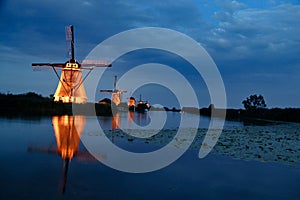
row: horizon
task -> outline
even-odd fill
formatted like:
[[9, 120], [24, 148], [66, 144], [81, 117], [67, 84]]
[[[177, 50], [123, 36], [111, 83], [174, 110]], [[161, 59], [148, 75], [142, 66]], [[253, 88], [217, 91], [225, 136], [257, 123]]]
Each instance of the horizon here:
[[[9, 92], [5, 93], [0, 92], [1, 95], [25, 95], [29, 93], [34, 93], [32, 94], [38, 95], [44, 98], [53, 98], [53, 94], [50, 94], [47, 96], [31, 91], [26, 92], [22, 93], [11, 93], [8, 91]], [[177, 107], [165, 105], [151, 105], [151, 102], [149, 102], [151, 106], [151, 107], [158, 108], [162, 108], [167, 107], [165, 108], [171, 109], [175, 108], [176, 109], [191, 108], [195, 108], [197, 107]], [[270, 107], [267, 105], [264, 109], [300, 109], [300, 107]], [[89, 101], [85, 102], [87, 103], [97, 103], [102, 100], [107, 99], [111, 100], [111, 98], [107, 97], [102, 98], [104, 99], [99, 99], [99, 101], [93, 101], [95, 102]], [[227, 107], [226, 109], [230, 110], [231, 109], [238, 110], [242, 109], [246, 110], [247, 109], [243, 107], [237, 108], [233, 108]], [[210, 105], [206, 106], [205, 108], [205, 106], [199, 107], [197, 109], [209, 108]], [[123, 101], [120, 103], [127, 103], [127, 101], [124, 101], [124, 98]], [[131, 96], [134, 97], [136, 99], [140, 98], [136, 96]], [[223, 109], [221, 108], [215, 107], [215, 109]]]

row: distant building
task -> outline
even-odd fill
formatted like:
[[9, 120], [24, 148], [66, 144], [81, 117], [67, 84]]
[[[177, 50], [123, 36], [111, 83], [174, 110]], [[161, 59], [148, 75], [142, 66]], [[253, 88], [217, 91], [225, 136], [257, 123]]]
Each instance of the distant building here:
[[135, 110], [136, 102], [135, 98], [134, 97], [130, 97], [128, 100], [128, 105], [129, 111], [134, 111]]
[[97, 103], [101, 104], [111, 104], [111, 100], [109, 98], [105, 98], [103, 99]]
[[151, 106], [150, 105], [148, 101], [143, 101], [142, 99], [142, 95], [140, 95], [140, 99], [138, 103], [135, 108], [135, 111], [143, 113], [144, 112], [149, 110]]

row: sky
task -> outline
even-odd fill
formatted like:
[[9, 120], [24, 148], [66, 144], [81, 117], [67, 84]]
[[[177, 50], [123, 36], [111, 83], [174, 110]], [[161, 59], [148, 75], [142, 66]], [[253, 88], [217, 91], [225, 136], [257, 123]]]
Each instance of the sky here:
[[[64, 26], [74, 24], [75, 34], [75, 55], [78, 60], [83, 60], [94, 47], [106, 39], [123, 31], [135, 28], [150, 27], [163, 27], [181, 32], [192, 38], [204, 47], [216, 64], [224, 82], [228, 108], [242, 108], [242, 101], [251, 94], [262, 94], [269, 108], [276, 107], [300, 107], [300, 89], [299, 85], [300, 69], [300, 1], [292, 0], [263, 0], [259, 1], [247, 0], [232, 1], [228, 0], [179, 0], [175, 1], [167, 0], [163, 1], [135, 0], [103, 0], [99, 1], [93, 0], [65, 0], [58, 1], [46, 0], [42, 1], [32, 0], [19, 1], [15, 0], [6, 1], [1, 0], [0, 8], [0, 93], [23, 93], [31, 91], [47, 96], [54, 93], [58, 82], [57, 78], [51, 70], [38, 72], [32, 71], [31, 62], [65, 62], [67, 58], [67, 52]], [[98, 89], [111, 89], [113, 85], [113, 75], [121, 76], [132, 67], [142, 63], [156, 62], [170, 65], [187, 77], [197, 94], [201, 106], [208, 106], [210, 101], [206, 86], [200, 75], [195, 73], [189, 63], [167, 52], [152, 50], [147, 50], [128, 53], [113, 63], [113, 67], [109, 69], [103, 81], [98, 84]], [[143, 93], [143, 97], [153, 103], [157, 102], [169, 106], [178, 106], [175, 95], [166, 89], [155, 84], [153, 87], [145, 86], [135, 93], [126, 88], [128, 92], [124, 94], [123, 98]], [[109, 94], [100, 94], [96, 94], [99, 100]], [[166, 96], [161, 96], [162, 89]], [[124, 60], [128, 62], [124, 67]], [[166, 77], [173, 81], [171, 77]]]

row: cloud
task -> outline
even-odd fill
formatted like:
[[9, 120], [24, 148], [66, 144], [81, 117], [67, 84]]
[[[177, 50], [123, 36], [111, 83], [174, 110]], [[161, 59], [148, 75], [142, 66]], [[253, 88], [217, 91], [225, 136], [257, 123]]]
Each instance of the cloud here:
[[[290, 62], [300, 62], [297, 55], [299, 51], [300, 28], [295, 24], [299, 24], [300, 12], [300, 6], [296, 5], [286, 4], [268, 10], [254, 9], [247, 8], [232, 13], [225, 18], [220, 19], [218, 26], [211, 30], [211, 36], [207, 39], [208, 44], [214, 53], [222, 60], [254, 60], [263, 64], [274, 63], [274, 60], [287, 60]], [[218, 18], [223, 14], [217, 13], [216, 16]]]
[[237, 11], [241, 10], [243, 8], [247, 7], [247, 5], [238, 1], [232, 0], [216, 0], [216, 3], [222, 8], [223, 12], [224, 13], [228, 14], [232, 14]]
[[[232, 9], [232, 1], [224, 1], [221, 6], [222, 10], [217, 11], [214, 15], [218, 22], [216, 26], [210, 29], [210, 35], [204, 38], [200, 38], [216, 62], [222, 74], [227, 89], [228, 101], [230, 106], [239, 105], [239, 100], [252, 93], [259, 93], [266, 94], [269, 100], [269, 106], [279, 106], [280, 102], [287, 106], [293, 106], [297, 105], [300, 98], [299, 93], [294, 90], [294, 85], [298, 84], [298, 78], [300, 74], [300, 59], [299, 55], [300, 51], [300, 26], [298, 26], [300, 17], [300, 6], [291, 4], [281, 4], [274, 2], [275, 6], [267, 7], [259, 5], [255, 8], [245, 4], [237, 9]], [[282, 100], [278, 100], [279, 93], [280, 94]]]
[[[31, 51], [34, 55], [44, 52], [42, 51], [34, 50], [38, 48], [32, 48], [32, 45], [43, 48], [45, 44], [50, 45], [44, 41], [51, 41], [55, 42], [64, 40], [64, 26], [70, 24], [75, 25], [76, 40], [90, 46], [98, 43], [110, 36], [122, 31], [133, 28], [149, 26], [156, 26], [170, 28], [185, 32], [200, 28], [202, 23], [201, 19], [201, 15], [192, 1], [173, 1], [169, 0], [165, 1], [136, 1], [132, 0], [128, 1], [120, 1], [122, 0], [112, 1], [107, 0], [97, 1], [87, 0], [83, 1], [75, 0], [59, 1], [54, 3], [48, 0], [42, 1], [36, 1], [31, 0], [24, 2], [8, 1], [2, 14], [2, 19], [0, 25], [1, 30], [6, 30], [0, 33], [1, 39], [0, 40], [4, 45], [16, 47], [27, 52]], [[55, 47], [49, 47], [51, 51]], [[61, 43], [55, 43], [56, 45]]]
[[[8, 59], [15, 59], [27, 66], [34, 62], [64, 62], [66, 58], [66, 50], [64, 26], [72, 23], [75, 27], [75, 54], [79, 60], [83, 59], [98, 43], [115, 34], [133, 28], [149, 26], [163, 27], [177, 30], [190, 36], [203, 45], [217, 63], [227, 85], [243, 85], [248, 93], [253, 87], [251, 80], [264, 80], [271, 80], [270, 76], [275, 77], [277, 82], [281, 81], [285, 89], [296, 82], [294, 78], [289, 84], [286, 77], [300, 73], [299, 65], [300, 61], [299, 53], [300, 33], [299, 21], [300, 17], [300, 6], [296, 0], [264, 1], [259, 2], [250, 0], [218, 0], [214, 1], [206, 0], [199, 1], [195, 0], [160, 1], [136, 0], [123, 1], [119, 0], [114, 1], [104, 0], [99, 1], [93, 0], [74, 0], [56, 1], [46, 0], [42, 1], [29, 0], [25, 1], [6, 1], [1, 4], [0, 21], [0, 42], [2, 46], [0, 50], [1, 65], [8, 64]], [[11, 70], [8, 66], [1, 68], [1, 74]], [[26, 71], [23, 76], [33, 77], [36, 75]], [[15, 62], [13, 66], [20, 67]], [[265, 84], [267, 90], [270, 86]], [[20, 78], [22, 73], [17, 73]], [[245, 79], [245, 73], [249, 78]], [[260, 74], [259, 79], [256, 74]]]

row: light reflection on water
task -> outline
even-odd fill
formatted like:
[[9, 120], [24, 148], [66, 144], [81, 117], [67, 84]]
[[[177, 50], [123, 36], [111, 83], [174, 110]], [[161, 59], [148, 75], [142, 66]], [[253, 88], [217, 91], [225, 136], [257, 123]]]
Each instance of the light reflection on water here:
[[[38, 120], [0, 119], [1, 149], [0, 155], [1, 161], [0, 175], [1, 179], [0, 186], [0, 193], [1, 199], [48, 199], [61, 198], [80, 199], [84, 198], [91, 199], [99, 198], [126, 199], [150, 199], [157, 198], [162, 199], [171, 198], [180, 199], [184, 198], [193, 199], [229, 198], [234, 199], [251, 199], [255, 198], [280, 199], [284, 198], [295, 199], [299, 197], [298, 183], [300, 176], [299, 164], [292, 166], [280, 163], [270, 162], [264, 163], [245, 159], [236, 160], [236, 157], [220, 152], [220, 146], [216, 147], [216, 151], [203, 159], [199, 159], [197, 155], [199, 148], [195, 143], [192, 149], [186, 152], [181, 158], [171, 165], [159, 171], [143, 174], [130, 174], [117, 171], [109, 168], [92, 158], [74, 134], [74, 120], [78, 120], [82, 123], [77, 123], [77, 133], [80, 137], [80, 131], [84, 126], [84, 121], [89, 119], [81, 116], [76, 119], [70, 116], [60, 116], [62, 117], [45, 118]], [[129, 129], [132, 122], [144, 126], [148, 124], [151, 119], [147, 114], [129, 113], [121, 113], [114, 118], [108, 117], [99, 117], [99, 121], [103, 129], [107, 131], [107, 135], [115, 144], [133, 151], [139, 148], [143, 151], [150, 151], [160, 147], [164, 144], [151, 140], [131, 140], [118, 130], [122, 124]], [[168, 113], [167, 122], [164, 129], [176, 129], [180, 120], [180, 113]], [[227, 121], [225, 125], [226, 135], [232, 130], [244, 130], [242, 123]], [[209, 118], [201, 117], [199, 128], [208, 128]], [[191, 120], [197, 115], [188, 114]], [[297, 133], [299, 127], [291, 129]], [[65, 195], [61, 194], [66, 186]], [[157, 111], [155, 118], [160, 115]], [[220, 138], [223, 145], [224, 139]], [[299, 151], [294, 153], [299, 156]], [[70, 162], [66, 165], [68, 158]]]
[[[119, 128], [126, 129], [130, 129], [134, 123], [140, 126], [145, 126], [151, 122], [151, 118], [163, 118], [164, 114], [162, 114], [166, 112], [154, 111], [152, 112], [141, 113], [127, 112], [129, 113], [125, 112], [118, 113], [113, 117], [99, 117], [99, 121], [102, 129], [107, 130], [109, 130]], [[186, 113], [168, 112], [167, 113], [167, 119], [165, 124], [163, 128], [165, 129], [169, 129], [178, 128], [180, 124], [181, 115], [185, 115], [185, 120], [190, 121], [195, 120], [195, 117], [199, 117], [198, 115]], [[201, 116], [200, 119], [199, 128], [208, 128], [210, 120], [210, 118], [208, 117]], [[243, 122], [231, 121], [225, 121], [225, 124], [224, 129], [234, 126], [243, 126]]]

